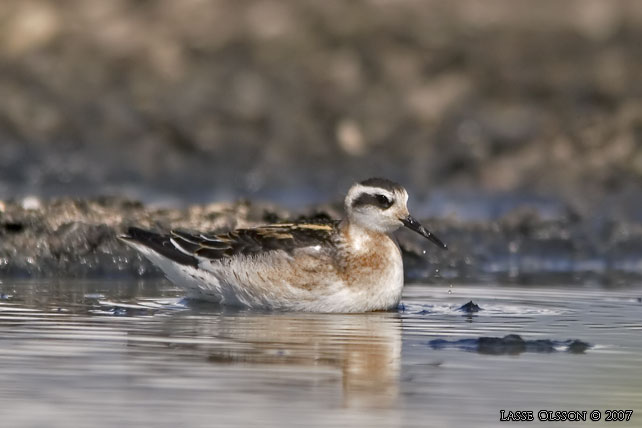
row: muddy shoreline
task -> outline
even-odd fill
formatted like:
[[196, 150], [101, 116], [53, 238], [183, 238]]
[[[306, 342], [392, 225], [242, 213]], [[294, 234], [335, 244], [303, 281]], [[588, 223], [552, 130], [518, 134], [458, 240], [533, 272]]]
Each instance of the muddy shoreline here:
[[[117, 240], [117, 235], [132, 225], [164, 231], [174, 228], [223, 232], [239, 227], [248, 227], [271, 222], [298, 220], [320, 217], [341, 218], [341, 203], [311, 206], [299, 211], [289, 211], [277, 205], [244, 201], [187, 206], [183, 209], [153, 207], [133, 200], [105, 197], [89, 199], [62, 198], [45, 202], [31, 198], [18, 201], [5, 201], [0, 206], [0, 277], [5, 278], [29, 278], [50, 277], [73, 278], [108, 278], [161, 277], [160, 272], [130, 248]], [[440, 251], [408, 230], [396, 233], [403, 252], [407, 281], [440, 283], [494, 281], [512, 283], [584, 283], [615, 286], [642, 279], [642, 226], [633, 223], [607, 222], [596, 226], [594, 221], [570, 215], [556, 220], [541, 219], [535, 211], [524, 209], [490, 222], [466, 222], [443, 218], [421, 219], [439, 236], [449, 244], [449, 251]]]

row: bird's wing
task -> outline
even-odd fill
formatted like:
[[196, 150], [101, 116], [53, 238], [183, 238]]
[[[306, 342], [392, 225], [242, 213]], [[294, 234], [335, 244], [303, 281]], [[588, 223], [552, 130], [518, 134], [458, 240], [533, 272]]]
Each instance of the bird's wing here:
[[324, 246], [333, 245], [333, 238], [339, 222], [325, 222], [321, 223], [297, 223], [277, 224], [253, 228], [239, 229], [223, 234], [214, 234], [172, 230], [168, 236], [133, 227], [129, 228], [127, 235], [120, 236], [125, 240], [137, 245], [143, 245], [168, 258], [181, 264], [197, 266], [199, 259], [219, 260], [233, 257], [237, 255], [253, 255], [280, 250], [290, 253], [296, 249], [320, 245]]
[[195, 233], [175, 230], [170, 233], [170, 241], [175, 247], [185, 254], [214, 260], [227, 258], [239, 255], [254, 255], [271, 251], [281, 250], [290, 253], [296, 249], [319, 245], [332, 245], [333, 238], [337, 223], [290, 223], [286, 224], [278, 224], [246, 229], [239, 229], [223, 234]]

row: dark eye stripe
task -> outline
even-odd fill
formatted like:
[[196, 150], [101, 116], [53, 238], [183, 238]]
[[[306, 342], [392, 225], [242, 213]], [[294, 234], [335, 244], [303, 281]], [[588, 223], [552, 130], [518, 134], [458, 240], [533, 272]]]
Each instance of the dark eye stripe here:
[[393, 205], [393, 201], [384, 195], [378, 194], [374, 194], [362, 193], [353, 201], [352, 206], [354, 208], [369, 205], [371, 205], [385, 210], [389, 208]]

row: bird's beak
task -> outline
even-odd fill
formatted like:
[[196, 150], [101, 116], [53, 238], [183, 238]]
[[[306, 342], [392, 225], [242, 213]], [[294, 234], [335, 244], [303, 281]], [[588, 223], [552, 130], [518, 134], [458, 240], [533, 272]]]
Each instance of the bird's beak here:
[[410, 214], [407, 217], [400, 219], [404, 225], [406, 227], [418, 233], [428, 239], [432, 242], [438, 246], [443, 249], [447, 249], [447, 246], [438, 238], [424, 227], [414, 218]]

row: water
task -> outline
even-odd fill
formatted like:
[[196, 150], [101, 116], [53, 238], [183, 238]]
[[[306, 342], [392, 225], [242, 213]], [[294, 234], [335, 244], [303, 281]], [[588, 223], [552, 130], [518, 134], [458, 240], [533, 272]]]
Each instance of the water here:
[[[474, 286], [408, 286], [400, 312], [344, 315], [251, 312], [187, 302], [165, 281], [133, 283], [90, 282], [6, 282], [0, 285], [0, 409], [2, 427], [141, 426], [170, 427], [251, 426], [391, 426], [480, 427], [511, 426], [499, 422], [500, 410], [533, 410], [537, 422], [538, 410], [601, 410], [633, 409], [631, 421], [618, 423], [613, 426], [642, 426], [642, 291], [639, 287], [618, 289]], [[515, 333], [526, 341], [549, 340], [554, 349], [522, 348], [476, 348], [479, 337], [502, 337]], [[456, 310], [472, 298], [483, 310], [469, 315]], [[572, 338], [592, 345], [571, 353], [564, 343]], [[557, 423], [549, 426], [600, 426], [608, 423]]]

